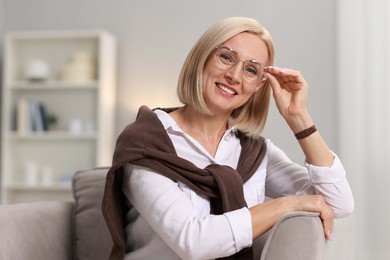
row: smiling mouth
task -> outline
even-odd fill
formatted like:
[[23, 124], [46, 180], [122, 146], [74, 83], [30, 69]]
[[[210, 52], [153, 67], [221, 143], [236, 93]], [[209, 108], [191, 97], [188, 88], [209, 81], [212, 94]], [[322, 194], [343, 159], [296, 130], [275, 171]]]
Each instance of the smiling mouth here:
[[222, 84], [218, 83], [216, 84], [219, 89], [226, 93], [230, 95], [237, 95], [237, 92], [236, 92], [232, 89]]

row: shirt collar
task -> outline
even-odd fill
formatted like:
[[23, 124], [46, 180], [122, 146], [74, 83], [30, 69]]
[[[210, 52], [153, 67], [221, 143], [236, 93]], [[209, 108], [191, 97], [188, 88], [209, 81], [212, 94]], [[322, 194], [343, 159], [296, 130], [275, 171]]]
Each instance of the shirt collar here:
[[[160, 109], [155, 109], [154, 112], [157, 116], [161, 122], [165, 129], [165, 130], [169, 131], [170, 130], [181, 132], [183, 132], [183, 130], [178, 126], [176, 122], [169, 114], [164, 111]], [[231, 118], [229, 118], [228, 123], [228, 128], [225, 133], [225, 135], [228, 134], [230, 134], [236, 131], [236, 129], [232, 122]]]

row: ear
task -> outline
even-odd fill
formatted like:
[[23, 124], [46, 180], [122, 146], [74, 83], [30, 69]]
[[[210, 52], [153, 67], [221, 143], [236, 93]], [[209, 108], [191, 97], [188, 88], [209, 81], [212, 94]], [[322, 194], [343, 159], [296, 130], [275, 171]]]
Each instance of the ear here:
[[255, 93], [261, 89], [266, 83], [267, 81], [267, 77], [263, 76], [256, 87], [254, 91], [254, 93]]

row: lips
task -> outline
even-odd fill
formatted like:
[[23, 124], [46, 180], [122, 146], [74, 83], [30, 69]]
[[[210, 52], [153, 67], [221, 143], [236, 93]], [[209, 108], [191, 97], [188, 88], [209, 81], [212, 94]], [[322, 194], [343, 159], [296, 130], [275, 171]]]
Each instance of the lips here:
[[220, 83], [216, 83], [217, 87], [222, 91], [227, 94], [232, 95], [237, 95], [237, 93], [234, 89]]

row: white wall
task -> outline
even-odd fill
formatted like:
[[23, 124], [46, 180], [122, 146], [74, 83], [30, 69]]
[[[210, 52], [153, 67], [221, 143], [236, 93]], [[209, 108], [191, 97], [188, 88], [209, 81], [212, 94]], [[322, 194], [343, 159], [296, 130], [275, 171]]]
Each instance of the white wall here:
[[[286, 0], [271, 1], [257, 0], [234, 1], [230, 0], [201, 0], [193, 1], [173, 0], [161, 1], [145, 0], [141, 1], [127, 0], [36, 0], [32, 1], [20, 0], [3, 0], [4, 12], [2, 18], [5, 31], [16, 30], [71, 29], [107, 29], [117, 36], [119, 43], [119, 62], [117, 100], [117, 123], [115, 127], [117, 132], [134, 119], [138, 106], [145, 104], [151, 106], [172, 106], [178, 104], [176, 96], [176, 82], [182, 64], [187, 53], [203, 31], [212, 23], [228, 16], [247, 16], [257, 19], [269, 29], [275, 41], [277, 54], [276, 61], [277, 65], [295, 68], [303, 72], [311, 87], [309, 106], [317, 125], [332, 148], [337, 150], [336, 140], [335, 73], [335, 22], [334, 1]], [[265, 134], [286, 151], [292, 159], [302, 162], [303, 157], [292, 135], [286, 125], [272, 108]]]
[[338, 38], [339, 52], [338, 59], [339, 75], [338, 90], [340, 114], [339, 119], [339, 148], [345, 166], [349, 172], [349, 179], [354, 193], [358, 226], [358, 244], [356, 256], [358, 260], [373, 259], [390, 259], [389, 237], [390, 225], [388, 218], [390, 211], [390, 195], [389, 191], [390, 181], [389, 168], [390, 150], [390, 114], [389, 110], [390, 94], [390, 6], [389, 0], [340, 0], [338, 4], [338, 17], [339, 23]]

